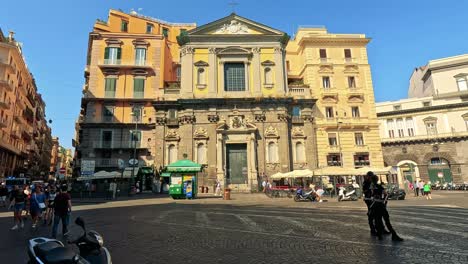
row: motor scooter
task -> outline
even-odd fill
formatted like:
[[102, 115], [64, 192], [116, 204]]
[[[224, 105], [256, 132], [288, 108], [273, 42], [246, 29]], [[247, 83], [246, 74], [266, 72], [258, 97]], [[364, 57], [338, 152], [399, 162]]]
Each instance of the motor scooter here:
[[59, 240], [42, 237], [32, 238], [28, 243], [28, 247], [29, 263], [40, 264], [50, 264], [61, 263], [65, 264], [69, 263], [86, 264], [110, 264], [112, 263], [110, 254], [106, 247], [103, 246], [104, 241], [101, 235], [94, 231], [86, 232], [85, 224], [82, 218], [78, 217], [75, 222], [79, 226], [83, 229], [83, 234], [77, 239], [73, 241], [68, 241], [69, 244], [77, 244], [80, 253], [78, 254], [69, 247], [67, 247]]
[[313, 189], [308, 192], [306, 192], [304, 193], [303, 189], [299, 188], [296, 192], [296, 196], [295, 194], [294, 199], [295, 202], [304, 201], [315, 201], [316, 197], [315, 196], [315, 190], [313, 190]]
[[345, 201], [357, 201], [358, 199], [358, 197], [355, 189], [346, 190], [345, 187], [341, 186], [340, 188], [339, 186], [338, 201], [338, 202]]

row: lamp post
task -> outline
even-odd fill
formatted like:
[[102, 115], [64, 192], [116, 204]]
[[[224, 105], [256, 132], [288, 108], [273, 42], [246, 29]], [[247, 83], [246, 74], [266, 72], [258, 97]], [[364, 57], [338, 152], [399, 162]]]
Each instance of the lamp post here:
[[338, 121], [337, 124], [338, 128], [337, 130], [338, 144], [339, 148], [340, 162], [340, 166], [343, 167], [343, 162], [344, 164], [343, 160], [342, 149], [341, 143], [340, 132], [341, 124], [344, 122]]
[[136, 160], [136, 148], [137, 140], [136, 138], [138, 134], [137, 135], [138, 121], [140, 116], [140, 112], [134, 109], [131, 114], [135, 121], [135, 130], [130, 134], [132, 135], [131, 138], [133, 145], [133, 149], [132, 164], [129, 164], [132, 166], [130, 182], [129, 187], [129, 194], [133, 193], [132, 192], [132, 188], [134, 185], [134, 176], [135, 178], [134, 172], [135, 166], [139, 165], [138, 164]]

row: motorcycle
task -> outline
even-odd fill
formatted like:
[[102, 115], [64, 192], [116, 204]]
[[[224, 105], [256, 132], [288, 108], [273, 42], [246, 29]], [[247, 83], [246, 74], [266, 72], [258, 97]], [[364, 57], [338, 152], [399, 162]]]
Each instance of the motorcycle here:
[[387, 198], [389, 200], [404, 200], [406, 196], [406, 192], [404, 190], [397, 187], [392, 187], [387, 190], [388, 195]]
[[294, 199], [295, 202], [304, 201], [309, 201], [313, 202], [316, 199], [314, 194], [315, 192], [316, 191], [312, 190], [308, 192], [304, 193], [302, 189], [298, 189], [296, 192], [296, 196], [295, 194]]
[[345, 201], [357, 201], [358, 199], [358, 197], [356, 193], [356, 190], [353, 188], [352, 187], [347, 189], [345, 187], [341, 186], [340, 188], [339, 186], [338, 201], [338, 202]]
[[87, 264], [97, 264], [112, 263], [110, 254], [106, 247], [103, 246], [104, 241], [101, 235], [94, 231], [86, 232], [85, 224], [82, 218], [78, 217], [74, 222], [83, 229], [83, 234], [77, 239], [73, 241], [68, 241], [68, 243], [77, 245], [80, 253], [78, 254], [69, 247], [66, 247], [60, 240], [54, 239], [50, 239], [43, 237], [39, 237], [29, 240], [28, 245], [28, 254], [30, 259], [28, 263], [41, 264], [68, 263]]

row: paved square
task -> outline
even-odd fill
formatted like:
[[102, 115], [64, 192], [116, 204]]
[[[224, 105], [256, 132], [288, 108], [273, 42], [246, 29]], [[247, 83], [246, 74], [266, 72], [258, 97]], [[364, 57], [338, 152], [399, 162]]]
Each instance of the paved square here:
[[[406, 241], [394, 244], [389, 237], [379, 241], [370, 236], [366, 222], [366, 211], [362, 202], [295, 203], [290, 199], [270, 199], [261, 195], [234, 195], [235, 200], [229, 201], [208, 198], [191, 201], [174, 201], [168, 198], [138, 200], [76, 206], [72, 217], [83, 216], [89, 226], [103, 235], [115, 263], [334, 263], [468, 263], [468, 210], [462, 206], [466, 203], [466, 194], [462, 193], [434, 194], [435, 200], [429, 201], [414, 198], [404, 201], [390, 201], [391, 219], [397, 231]], [[8, 213], [0, 213], [0, 259], [15, 263], [27, 262], [26, 243], [30, 237], [50, 234], [50, 228], [46, 227], [30, 230], [30, 220], [23, 231], [8, 231], [13, 221]]]

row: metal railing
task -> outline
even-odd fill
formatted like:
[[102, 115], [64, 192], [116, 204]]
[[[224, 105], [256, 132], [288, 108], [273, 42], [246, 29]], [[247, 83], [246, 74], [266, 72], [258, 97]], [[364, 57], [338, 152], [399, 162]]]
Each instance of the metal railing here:
[[106, 66], [104, 65], [117, 66], [150, 66], [146, 60], [139, 59], [133, 60], [124, 60], [124, 61], [120, 59], [105, 59], [98, 64], [104, 66]]
[[114, 91], [105, 91], [105, 98], [115, 98], [115, 96], [116, 92]]
[[355, 58], [344, 58], [344, 62], [347, 63], [356, 63], [357, 61], [357, 59]]
[[135, 147], [139, 149], [141, 148], [145, 148], [142, 143], [141, 141], [136, 141], [127, 140], [123, 141], [98, 141], [92, 142], [92, 147], [94, 148], [109, 149], [130, 149]]
[[144, 91], [134, 91], [133, 94], [133, 98], [138, 99], [144, 98]]
[[468, 131], [465, 131], [461, 132], [457, 132], [441, 133], [429, 135], [406, 136], [405, 137], [385, 138], [381, 139], [382, 143], [398, 142], [402, 141], [423, 140], [430, 139], [434, 140], [437, 139], [441, 139], [455, 137], [468, 137]]

